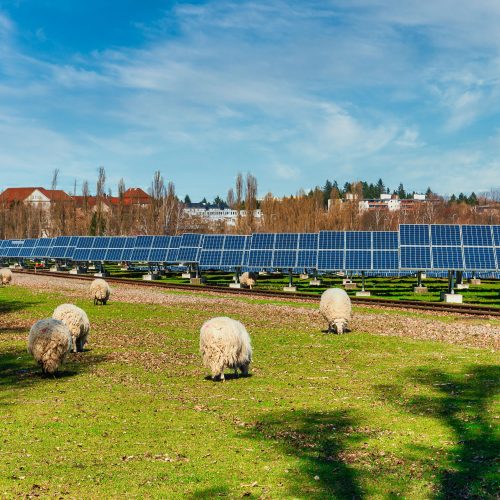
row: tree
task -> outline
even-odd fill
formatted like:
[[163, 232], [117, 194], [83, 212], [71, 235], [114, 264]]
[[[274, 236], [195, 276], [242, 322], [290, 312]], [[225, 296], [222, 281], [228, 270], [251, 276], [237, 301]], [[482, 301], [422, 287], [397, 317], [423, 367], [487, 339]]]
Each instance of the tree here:
[[330, 180], [326, 180], [325, 184], [322, 189], [323, 193], [323, 205], [326, 207], [328, 203], [333, 186], [332, 182]]
[[478, 203], [478, 199], [475, 193], [473, 192], [472, 192], [468, 199], [468, 204], [471, 205], [477, 205]]
[[376, 195], [379, 199], [381, 194], [385, 193], [385, 186], [382, 179], [380, 177], [376, 185]]
[[226, 201], [228, 206], [232, 209], [234, 209], [234, 205], [235, 201], [234, 196], [234, 191], [231, 187], [228, 191]]
[[186, 204], [190, 204], [192, 203], [190, 198], [189, 195], [186, 194], [184, 199], [184, 203]]
[[400, 199], [404, 199], [407, 197], [406, 192], [402, 183], [400, 183], [398, 187], [397, 194]]
[[53, 175], [52, 179], [51, 188], [52, 190], [56, 190], [57, 189], [57, 185], [59, 173], [59, 169], [57, 168], [53, 170]]

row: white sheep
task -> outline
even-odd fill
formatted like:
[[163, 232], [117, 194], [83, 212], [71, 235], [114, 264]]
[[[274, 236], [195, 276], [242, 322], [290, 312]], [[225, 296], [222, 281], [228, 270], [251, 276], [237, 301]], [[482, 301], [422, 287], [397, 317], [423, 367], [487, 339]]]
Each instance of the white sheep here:
[[43, 374], [51, 374], [55, 373], [63, 362], [67, 354], [71, 350], [72, 342], [71, 333], [68, 327], [61, 321], [52, 318], [48, 318], [37, 321], [30, 329], [28, 340], [28, 351], [41, 366]]
[[205, 322], [202, 326], [200, 332], [200, 350], [204, 366], [210, 370], [214, 381], [218, 376], [223, 382], [224, 378], [224, 370], [227, 368], [234, 369], [236, 376], [238, 368], [243, 375], [247, 375], [250, 363], [252, 359], [252, 351], [249, 334], [242, 323], [227, 317], [215, 317]]
[[351, 305], [351, 301], [347, 293], [343, 289], [337, 288], [331, 288], [324, 291], [321, 297], [319, 310], [328, 323], [328, 333], [335, 331], [340, 334], [344, 333], [347, 329], [348, 322], [351, 320], [351, 313], [352, 309]]
[[87, 315], [84, 310], [72, 304], [60, 304], [54, 311], [52, 316], [53, 318], [61, 321], [66, 324], [70, 331], [72, 336], [72, 346], [74, 352], [83, 352], [83, 348], [87, 341], [90, 329], [90, 323]]
[[91, 284], [90, 291], [94, 301], [94, 305], [101, 304], [105, 305], [108, 300], [110, 296], [111, 290], [108, 284], [105, 280], [99, 278], [94, 280]]
[[2, 285], [6, 285], [10, 283], [12, 279], [12, 271], [8, 268], [3, 268], [1, 269], [0, 270], [0, 281]]
[[239, 279], [239, 283], [244, 286], [248, 286], [251, 290], [255, 284], [255, 280], [253, 276], [253, 273], [252, 276], [249, 272], [244, 272], [240, 277]]

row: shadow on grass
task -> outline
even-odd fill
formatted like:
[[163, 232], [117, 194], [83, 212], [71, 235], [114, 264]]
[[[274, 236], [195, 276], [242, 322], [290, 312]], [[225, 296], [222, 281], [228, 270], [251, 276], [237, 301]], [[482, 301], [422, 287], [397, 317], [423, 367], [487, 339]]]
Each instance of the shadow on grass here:
[[222, 497], [228, 497], [230, 494], [229, 488], [225, 486], [216, 486], [199, 490], [193, 493], [189, 498], [193, 500], [202, 499], [208, 499]]
[[203, 380], [217, 382], [222, 382], [231, 380], [235, 380], [247, 378], [253, 377], [252, 376], [251, 372], [245, 375], [241, 374], [229, 373], [225, 373], [224, 376], [224, 381], [220, 379], [213, 379], [212, 376], [208, 375]]
[[68, 354], [64, 363], [56, 374], [52, 376], [43, 376], [41, 369], [31, 357], [25, 349], [17, 348], [12, 348], [0, 353], [0, 387], [5, 393], [0, 399], [0, 405], [7, 404], [7, 400], [12, 393], [12, 389], [19, 389], [32, 386], [38, 383], [47, 383], [54, 379], [61, 379], [75, 376], [86, 371], [92, 366], [105, 361], [106, 356], [88, 353]]
[[[407, 374], [408, 381], [413, 385], [428, 386], [438, 393], [433, 395], [421, 395], [406, 399], [399, 386], [380, 386], [379, 388], [385, 399], [414, 414], [431, 416], [438, 419], [454, 433], [456, 445], [450, 452], [448, 468], [441, 470], [437, 488], [436, 498], [495, 498], [500, 488], [496, 462], [500, 445], [493, 416], [489, 414], [488, 407], [492, 400], [498, 393], [500, 385], [500, 366], [489, 365], [472, 367], [461, 374], [449, 374], [438, 370], [418, 369]], [[429, 455], [435, 452], [429, 449]]]
[[358, 422], [346, 411], [322, 412], [297, 411], [266, 415], [259, 420], [250, 432], [250, 438], [271, 441], [281, 447], [287, 455], [296, 456], [301, 462], [301, 474], [289, 474], [288, 496], [304, 498], [345, 498], [352, 499], [363, 498], [363, 493], [359, 485], [358, 473], [349, 466], [348, 462], [355, 452], [349, 450], [354, 443], [367, 437], [354, 430]]
[[24, 300], [20, 301], [12, 299], [7, 299], [3, 298], [0, 302], [0, 315], [18, 311], [29, 308], [42, 303], [42, 301], [32, 301]]

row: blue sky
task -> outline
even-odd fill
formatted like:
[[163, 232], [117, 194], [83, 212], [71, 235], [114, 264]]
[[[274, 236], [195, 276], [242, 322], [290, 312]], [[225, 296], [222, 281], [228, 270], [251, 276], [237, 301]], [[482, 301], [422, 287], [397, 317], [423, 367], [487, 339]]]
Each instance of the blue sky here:
[[260, 196], [270, 191], [279, 196], [323, 184], [325, 179], [378, 181], [379, 176], [394, 189], [400, 181], [408, 188], [423, 192], [429, 185], [440, 194], [500, 189], [500, 4], [497, 0], [344, 0], [295, 2], [273, 0], [193, 2], [135, 1], [0, 0], [0, 187], [50, 184], [53, 169], [60, 168], [59, 187], [72, 191], [75, 178], [79, 190], [84, 179], [94, 188], [98, 166], [104, 165], [112, 192], [122, 176], [128, 186], [149, 187], [155, 169], [174, 182], [179, 196], [189, 193], [193, 199], [226, 195], [238, 172], [252, 172], [258, 179]]

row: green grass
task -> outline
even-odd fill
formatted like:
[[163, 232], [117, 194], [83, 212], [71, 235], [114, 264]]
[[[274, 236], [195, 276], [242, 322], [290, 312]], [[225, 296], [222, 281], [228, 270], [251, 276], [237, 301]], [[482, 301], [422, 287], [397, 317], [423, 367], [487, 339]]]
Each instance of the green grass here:
[[[200, 303], [170, 307], [112, 302], [106, 307], [93, 307], [88, 300], [75, 301], [88, 312], [93, 327], [88, 351], [70, 356], [57, 378], [41, 378], [40, 371], [26, 353], [26, 336], [31, 322], [46, 316], [66, 297], [52, 293], [36, 293], [14, 286], [0, 289], [0, 491], [4, 497], [26, 496], [200, 498], [226, 497], [303, 498], [494, 498], [499, 489], [494, 460], [498, 450], [498, 389], [500, 370], [497, 354], [487, 350], [355, 332], [344, 336], [324, 335], [305, 315], [303, 321], [276, 308], [256, 310], [257, 305], [227, 298], [225, 306]], [[252, 335], [255, 356], [251, 376], [218, 383], [207, 380], [198, 355], [199, 326], [207, 317], [228, 314], [244, 322]]]

